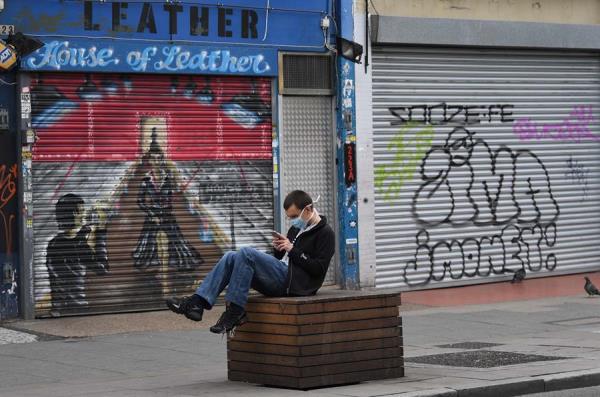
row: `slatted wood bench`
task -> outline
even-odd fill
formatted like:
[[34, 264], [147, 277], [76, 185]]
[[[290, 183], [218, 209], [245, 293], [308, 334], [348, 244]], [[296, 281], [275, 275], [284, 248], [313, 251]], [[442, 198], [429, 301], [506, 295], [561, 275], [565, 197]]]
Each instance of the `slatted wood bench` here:
[[363, 292], [334, 290], [322, 290], [316, 296], [275, 298], [251, 297], [246, 308], [249, 322], [237, 328], [234, 335], [228, 338], [227, 347], [229, 380], [300, 389], [306, 389], [360, 382], [370, 380], [404, 377], [403, 347], [401, 319], [399, 313], [400, 297], [398, 293]]

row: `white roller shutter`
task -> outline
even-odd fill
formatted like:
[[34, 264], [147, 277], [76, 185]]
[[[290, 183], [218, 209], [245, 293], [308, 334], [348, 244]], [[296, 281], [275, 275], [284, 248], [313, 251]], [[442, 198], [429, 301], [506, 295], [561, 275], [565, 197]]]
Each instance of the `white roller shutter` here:
[[522, 267], [530, 277], [598, 270], [600, 262], [600, 133], [599, 129], [600, 81], [600, 62], [597, 54], [555, 51], [396, 47], [375, 47], [373, 54], [373, 124], [376, 202], [376, 287], [431, 288], [505, 278]]

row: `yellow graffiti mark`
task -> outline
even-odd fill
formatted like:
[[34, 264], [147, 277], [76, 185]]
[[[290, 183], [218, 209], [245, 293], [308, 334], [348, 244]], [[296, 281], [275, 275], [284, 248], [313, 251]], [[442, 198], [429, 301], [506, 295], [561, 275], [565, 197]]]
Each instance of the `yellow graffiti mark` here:
[[393, 159], [388, 163], [375, 166], [375, 185], [376, 193], [383, 194], [385, 201], [390, 201], [398, 197], [404, 184], [412, 179], [416, 170], [418, 164], [427, 151], [431, 147], [434, 134], [433, 126], [423, 126], [416, 123], [407, 123], [392, 139], [388, 145], [387, 150], [394, 153]]

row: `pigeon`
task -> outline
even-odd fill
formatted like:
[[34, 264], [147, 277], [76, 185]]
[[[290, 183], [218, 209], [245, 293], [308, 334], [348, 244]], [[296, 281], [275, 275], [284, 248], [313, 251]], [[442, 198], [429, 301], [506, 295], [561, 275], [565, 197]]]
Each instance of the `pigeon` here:
[[588, 277], [584, 277], [586, 281], [584, 287], [585, 291], [587, 292], [588, 296], [599, 295], [600, 295], [600, 291], [598, 289], [591, 281]]
[[525, 279], [526, 273], [524, 269], [520, 269], [515, 272], [513, 277], [511, 281], [511, 283], [518, 283]]

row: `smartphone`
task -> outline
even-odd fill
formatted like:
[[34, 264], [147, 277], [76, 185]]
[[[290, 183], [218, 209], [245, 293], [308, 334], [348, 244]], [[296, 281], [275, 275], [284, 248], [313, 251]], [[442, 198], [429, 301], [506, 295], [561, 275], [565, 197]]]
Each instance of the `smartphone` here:
[[271, 233], [274, 238], [279, 239], [284, 239], [287, 238], [278, 232], [274, 230], [272, 230]]

